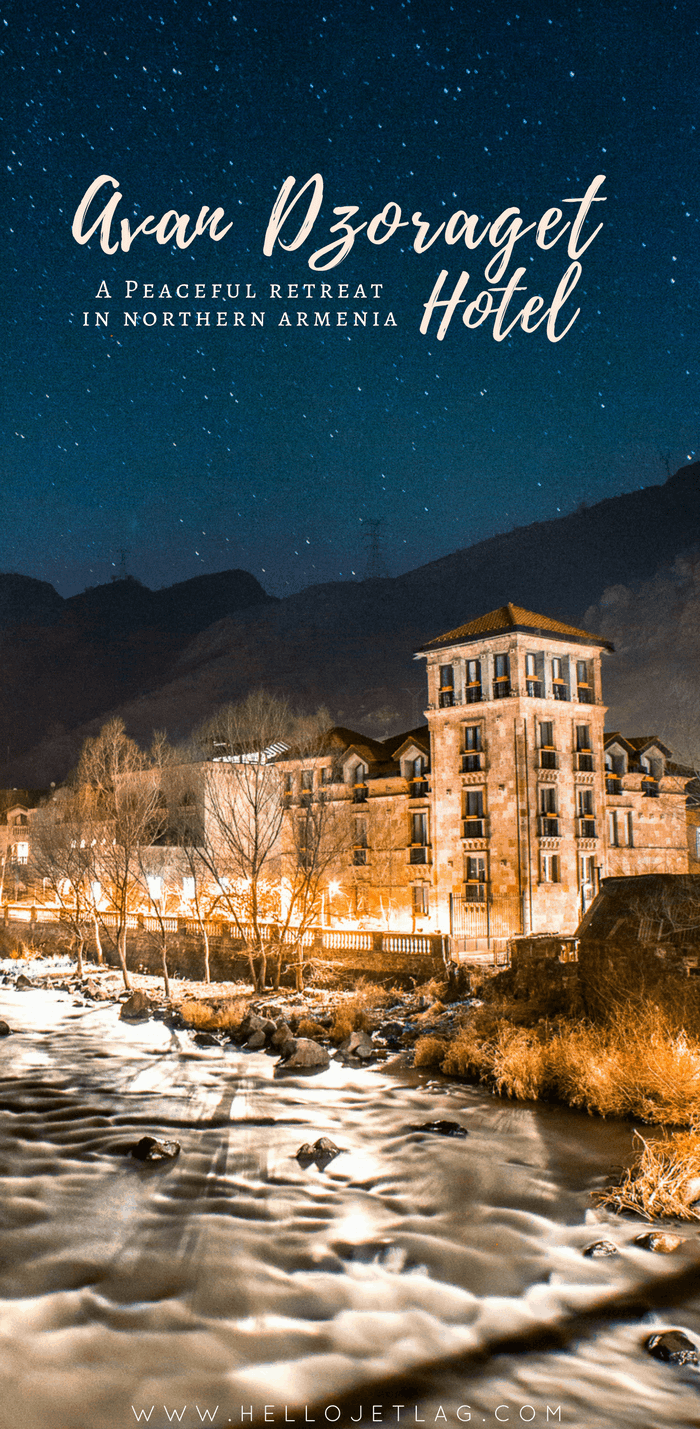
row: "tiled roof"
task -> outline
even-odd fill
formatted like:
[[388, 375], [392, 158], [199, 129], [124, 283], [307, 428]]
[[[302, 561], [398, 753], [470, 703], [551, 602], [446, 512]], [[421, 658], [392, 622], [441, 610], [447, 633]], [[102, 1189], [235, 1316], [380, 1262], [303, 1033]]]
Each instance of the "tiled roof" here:
[[525, 609], [512, 603], [508, 603], [428, 642], [424, 648], [429, 649], [436, 646], [454, 644], [488, 635], [514, 630], [520, 630], [559, 635], [569, 639], [598, 644], [610, 650], [614, 648], [611, 643], [596, 635], [552, 618]]

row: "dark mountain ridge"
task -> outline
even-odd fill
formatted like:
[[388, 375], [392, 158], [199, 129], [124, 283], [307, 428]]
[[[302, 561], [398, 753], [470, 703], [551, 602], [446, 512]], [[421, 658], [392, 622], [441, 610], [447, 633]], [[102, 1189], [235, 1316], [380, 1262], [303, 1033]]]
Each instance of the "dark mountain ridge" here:
[[[424, 668], [412, 662], [413, 652], [430, 638], [509, 600], [580, 626], [587, 608], [596, 605], [606, 587], [647, 582], [658, 568], [700, 543], [700, 463], [693, 463], [659, 485], [609, 499], [568, 515], [495, 536], [397, 577], [313, 586], [282, 600], [272, 600], [245, 571], [203, 576], [154, 593], [128, 579], [91, 590], [62, 603], [61, 619], [50, 624], [13, 626], [2, 641], [7, 681], [0, 697], [0, 741], [25, 757], [11, 762], [12, 782], [60, 778], [73, 761], [85, 732], [118, 708], [132, 733], [146, 740], [155, 726], [181, 738], [221, 701], [238, 698], [257, 685], [282, 693], [304, 707], [326, 704], [333, 718], [381, 737], [400, 725], [417, 724], [424, 704]], [[18, 741], [16, 710], [26, 710], [30, 691], [36, 695], [34, 709]]]

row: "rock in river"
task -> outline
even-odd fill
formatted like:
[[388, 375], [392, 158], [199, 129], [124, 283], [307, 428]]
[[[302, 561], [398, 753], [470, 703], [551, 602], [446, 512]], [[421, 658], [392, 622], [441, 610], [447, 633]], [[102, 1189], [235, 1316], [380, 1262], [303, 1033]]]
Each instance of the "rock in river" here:
[[301, 1146], [296, 1154], [296, 1158], [303, 1166], [315, 1162], [321, 1169], [342, 1152], [342, 1148], [338, 1148], [329, 1138], [321, 1137], [312, 1145], [306, 1143]]
[[6, 1021], [0, 1019], [0, 1037], [4, 1037], [10, 1035], [11, 1031], [9, 1026]]
[[144, 1162], [159, 1162], [176, 1158], [180, 1151], [180, 1144], [176, 1141], [160, 1140], [148, 1135], [141, 1138], [139, 1142], [132, 1148], [131, 1154], [134, 1158]]
[[368, 1060], [376, 1056], [377, 1049], [365, 1031], [354, 1031], [340, 1044], [340, 1050], [344, 1055], [353, 1057], [363, 1060]]
[[285, 1070], [310, 1067], [325, 1068], [329, 1065], [329, 1055], [326, 1049], [309, 1038], [298, 1038], [285, 1044], [279, 1065]]
[[648, 1231], [635, 1236], [634, 1244], [640, 1247], [658, 1254], [668, 1254], [673, 1252], [684, 1243], [684, 1238], [674, 1234], [657, 1231]]
[[674, 1330], [652, 1335], [646, 1342], [646, 1350], [655, 1357], [663, 1361], [680, 1365], [691, 1364], [696, 1365], [699, 1361], [697, 1347], [682, 1331]]
[[132, 1020], [148, 1017], [151, 1011], [151, 1003], [148, 995], [143, 989], [135, 989], [128, 998], [121, 1006], [119, 1019]]
[[423, 1132], [430, 1133], [457, 1138], [466, 1138], [468, 1134], [467, 1129], [453, 1121], [441, 1119], [424, 1123], [411, 1125], [408, 1129], [413, 1132]]
[[619, 1250], [612, 1242], [605, 1240], [600, 1240], [592, 1243], [583, 1248], [582, 1253], [585, 1256], [591, 1258], [603, 1258], [615, 1256], [619, 1255]]

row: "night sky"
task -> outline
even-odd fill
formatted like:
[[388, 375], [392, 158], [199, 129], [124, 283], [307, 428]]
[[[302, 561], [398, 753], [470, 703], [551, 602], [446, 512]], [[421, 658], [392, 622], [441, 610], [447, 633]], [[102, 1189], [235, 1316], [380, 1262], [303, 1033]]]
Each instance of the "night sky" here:
[[[10, 6], [2, 23], [6, 183], [3, 294], [8, 333], [3, 352], [3, 496], [0, 567], [48, 579], [66, 596], [126, 570], [152, 587], [239, 565], [250, 571], [278, 596], [317, 582], [405, 571], [494, 533], [659, 481], [699, 451], [697, 261], [700, 207], [696, 121], [699, 23], [693, 3], [468, 3], [268, 0], [51, 4]], [[506, 270], [489, 284], [483, 271], [499, 250], [495, 227], [473, 250], [440, 234], [425, 252], [414, 251], [417, 211], [433, 231], [459, 211], [478, 216], [477, 235], [511, 207], [527, 226], [558, 207], [569, 224], [596, 175], [606, 176], [581, 232], [580, 245], [604, 225], [579, 259], [582, 273], [557, 322], [579, 315], [560, 343], [517, 326], [503, 342], [494, 341], [494, 316], [470, 330], [461, 321], [465, 305], [525, 267], [505, 325], [535, 293], [548, 307], [570, 262], [567, 234], [545, 252], [531, 231], [518, 239]], [[70, 233], [84, 191], [103, 173], [117, 179], [121, 195], [110, 234], [173, 210], [195, 219], [203, 206], [224, 208], [221, 242], [204, 233], [185, 249], [139, 234], [129, 252], [103, 253], [98, 232], [83, 246]], [[316, 172], [324, 179], [323, 203], [311, 233], [297, 250], [262, 253], [265, 232], [280, 186], [292, 174], [299, 189]], [[398, 215], [408, 224], [379, 244], [360, 231], [347, 258], [327, 271], [309, 268], [310, 255], [330, 244], [334, 207], [356, 205], [352, 226]], [[425, 304], [442, 269], [447, 297], [464, 269], [470, 279], [443, 341], [419, 331]], [[309, 189], [279, 234], [290, 243], [308, 204]], [[271, 298], [270, 284], [298, 284], [299, 298]], [[107, 185], [89, 209], [88, 229], [115, 190]], [[238, 283], [256, 298], [228, 299], [225, 285]], [[138, 327], [125, 327], [124, 311], [139, 313]], [[354, 312], [367, 312], [367, 328], [354, 325]], [[141, 285], [126, 302], [125, 283]]]

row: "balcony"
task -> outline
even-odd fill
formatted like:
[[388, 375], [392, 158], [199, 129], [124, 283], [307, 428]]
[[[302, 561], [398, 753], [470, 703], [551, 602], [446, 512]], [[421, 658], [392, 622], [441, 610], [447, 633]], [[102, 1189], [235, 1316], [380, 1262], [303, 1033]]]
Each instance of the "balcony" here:
[[577, 685], [577, 697], [579, 703], [588, 704], [594, 704], [594, 697], [593, 690], [587, 685]]
[[454, 704], [454, 687], [446, 687], [439, 690], [439, 708], [451, 708]]
[[558, 769], [558, 758], [557, 753], [554, 749], [548, 748], [541, 748], [540, 753], [540, 767], [544, 769]]
[[482, 767], [482, 757], [480, 752], [471, 752], [462, 755], [462, 773], [470, 773], [479, 771]]
[[482, 688], [481, 683], [471, 683], [466, 686], [465, 697], [466, 704], [472, 704], [482, 702]]
[[596, 830], [596, 822], [594, 818], [586, 816], [579, 816], [577, 820], [577, 837], [588, 839], [593, 839], [597, 837]]
[[367, 802], [368, 796], [368, 786], [364, 783], [359, 783], [354, 785], [353, 792], [353, 802], [357, 804]]
[[485, 818], [470, 817], [463, 820], [463, 838], [477, 838], [481, 839], [485, 837]]
[[410, 846], [409, 855], [409, 862], [413, 865], [425, 865], [428, 861], [428, 845], [418, 845], [414, 844]]
[[538, 835], [541, 837], [559, 837], [559, 820], [557, 816], [553, 815], [538, 815]]
[[569, 701], [569, 689], [565, 682], [558, 680], [554, 680], [552, 688], [552, 695], [555, 700], [564, 701]]
[[622, 782], [620, 778], [614, 775], [608, 774], [606, 777], [606, 794], [611, 795], [621, 795], [623, 791], [622, 788]]
[[659, 782], [651, 776], [645, 774], [642, 778], [642, 794], [644, 797], [659, 798]]
[[577, 767], [580, 772], [593, 772], [594, 765], [592, 752], [583, 751], [578, 753], [577, 760]]
[[543, 686], [541, 681], [534, 679], [526, 679], [526, 692], [527, 696], [535, 698], [541, 698], [543, 693]]
[[511, 696], [511, 686], [509, 677], [495, 677], [493, 687], [493, 695], [494, 699], [505, 698]]
[[409, 780], [409, 798], [417, 798], [427, 796], [430, 791], [427, 777], [414, 777]]

